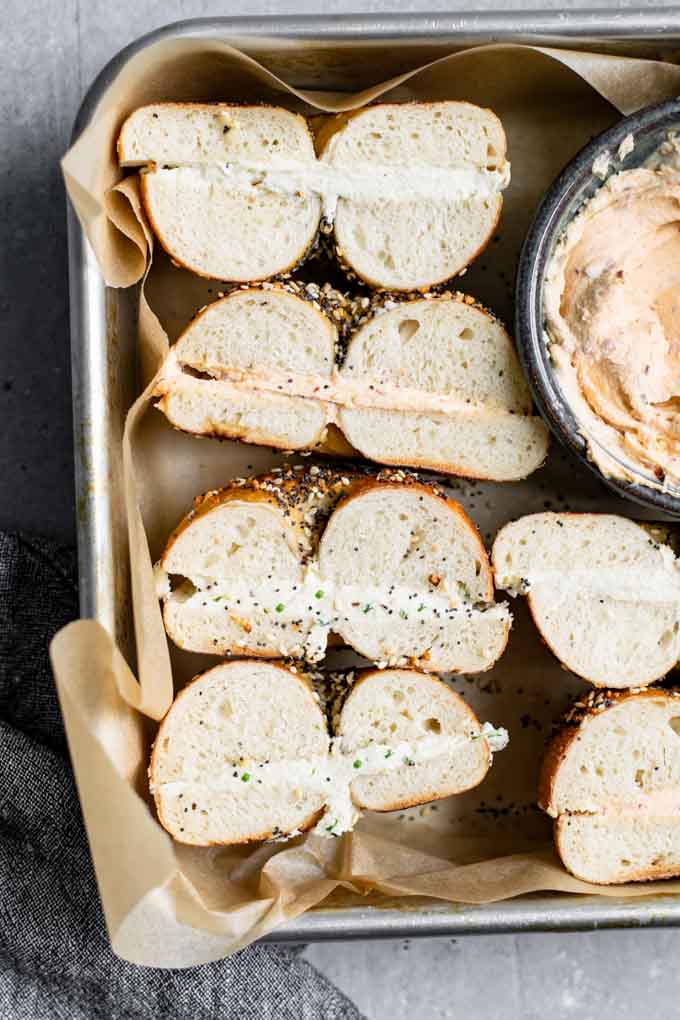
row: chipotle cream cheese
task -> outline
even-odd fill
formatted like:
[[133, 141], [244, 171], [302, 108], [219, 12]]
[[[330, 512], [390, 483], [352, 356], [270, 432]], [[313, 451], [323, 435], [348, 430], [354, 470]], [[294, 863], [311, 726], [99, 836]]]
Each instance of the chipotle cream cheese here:
[[338, 422], [338, 407], [391, 410], [408, 412], [452, 415], [458, 413], [471, 417], [478, 415], [486, 419], [496, 416], [527, 414], [529, 409], [521, 405], [522, 393], [517, 394], [512, 406], [501, 406], [488, 397], [483, 402], [450, 391], [442, 393], [422, 388], [415, 388], [377, 379], [367, 380], [352, 378], [335, 366], [325, 375], [270, 369], [248, 369], [231, 367], [202, 360], [199, 370], [205, 374], [201, 379], [191, 375], [192, 365], [181, 363], [175, 352], [171, 351], [164, 364], [154, 391], [154, 395], [161, 396], [181, 385], [184, 390], [206, 391], [206, 384], [215, 386], [221, 394], [237, 396], [241, 393], [305, 398], [324, 404], [328, 422]]
[[571, 223], [549, 263], [544, 292], [547, 337], [558, 380], [577, 417], [588, 444], [589, 456], [606, 476], [637, 481], [642, 471], [656, 488], [680, 483], [680, 161], [677, 140], [670, 140], [646, 166], [617, 173], [593, 197]]

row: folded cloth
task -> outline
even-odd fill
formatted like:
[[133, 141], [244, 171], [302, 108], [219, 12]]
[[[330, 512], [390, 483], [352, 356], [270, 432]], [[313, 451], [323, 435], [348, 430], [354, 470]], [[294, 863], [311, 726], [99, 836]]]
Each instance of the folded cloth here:
[[271, 1020], [362, 1020], [356, 1008], [300, 955], [301, 949], [252, 946], [226, 960], [185, 970], [160, 970], [127, 964], [113, 954], [107, 937], [66, 748], [65, 738], [47, 655], [48, 644], [55, 631], [78, 615], [75, 553], [45, 540], [0, 532], [0, 1017], [15, 1020], [135, 1020], [139, 1018]]

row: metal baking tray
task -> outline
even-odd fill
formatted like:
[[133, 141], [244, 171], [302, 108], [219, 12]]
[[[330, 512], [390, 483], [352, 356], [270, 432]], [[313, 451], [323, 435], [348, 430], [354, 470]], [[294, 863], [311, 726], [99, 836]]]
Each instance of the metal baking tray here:
[[[490, 42], [522, 42], [650, 57], [680, 53], [680, 8], [613, 10], [455, 14], [362, 15], [202, 19], [179, 22], [146, 35], [120, 52], [103, 70], [86, 93], [74, 126], [74, 139], [88, 123], [105, 89], [128, 59], [157, 40], [184, 37], [222, 37], [276, 71], [279, 60], [285, 61], [285, 76], [299, 87], [354, 91], [452, 51]], [[129, 661], [134, 662], [121, 471], [121, 443], [125, 413], [136, 394], [136, 288], [119, 292], [105, 287], [92, 252], [70, 205], [68, 211], [70, 300], [80, 598], [81, 616], [98, 620], [114, 637]], [[541, 894], [483, 906], [419, 903], [406, 899], [401, 906], [367, 906], [358, 896], [352, 904], [312, 910], [267, 938], [281, 942], [454, 935], [529, 930], [584, 930], [605, 927], [680, 925], [680, 898], [664, 895], [627, 899]], [[305, 60], [295, 69], [294, 42], [305, 39]], [[310, 47], [314, 54], [316, 73], [310, 72]], [[332, 50], [336, 57], [324, 65], [324, 56]]]

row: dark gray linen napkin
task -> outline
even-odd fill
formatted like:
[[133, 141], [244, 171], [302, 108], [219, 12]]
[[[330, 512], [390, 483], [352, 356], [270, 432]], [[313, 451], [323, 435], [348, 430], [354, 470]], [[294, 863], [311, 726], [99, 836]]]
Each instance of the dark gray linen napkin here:
[[47, 653], [48, 642], [56, 631], [78, 615], [74, 552], [46, 540], [0, 532], [0, 1020], [144, 1020], [148, 1018], [270, 1020], [361, 1020], [361, 1013], [299, 954], [301, 950], [253, 945], [225, 961], [184, 970], [160, 970], [134, 966], [115, 957], [109, 945], [90, 860]]

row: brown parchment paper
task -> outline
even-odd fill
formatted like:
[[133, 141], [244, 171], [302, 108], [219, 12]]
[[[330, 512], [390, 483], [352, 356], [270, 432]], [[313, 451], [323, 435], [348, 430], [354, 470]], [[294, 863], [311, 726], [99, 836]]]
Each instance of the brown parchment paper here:
[[[231, 953], [329, 897], [331, 904], [397, 902], [485, 903], [538, 891], [643, 897], [680, 892], [680, 882], [609, 888], [591, 886], [567, 875], [550, 848], [550, 823], [535, 807], [537, 768], [550, 722], [585, 686], [561, 668], [541, 644], [520, 599], [512, 603], [515, 621], [508, 650], [493, 670], [478, 677], [456, 677], [451, 682], [481, 717], [508, 727], [512, 739], [479, 789], [437, 804], [390, 815], [365, 815], [354, 833], [336, 841], [310, 836], [255, 848], [202, 849], [177, 846], [157, 823], [145, 778], [150, 741], [178, 686], [216, 660], [168, 648], [153, 582], [152, 563], [195, 495], [237, 476], [266, 470], [281, 460], [262, 448], [192, 438], [172, 430], [149, 403], [153, 379], [169, 346], [199, 307], [216, 296], [221, 286], [174, 267], [154, 243], [141, 208], [136, 176], [120, 177], [114, 145], [123, 118], [141, 103], [159, 100], [268, 100], [312, 114], [354, 108], [375, 98], [465, 99], [494, 108], [506, 127], [513, 174], [497, 236], [459, 284], [509, 321], [515, 258], [536, 203], [561, 166], [592, 136], [637, 107], [680, 93], [680, 68], [666, 63], [562, 50], [490, 45], [459, 52], [357, 94], [296, 90], [248, 56], [219, 40], [182, 39], [157, 43], [130, 59], [104, 95], [88, 126], [62, 161], [67, 189], [107, 283], [114, 288], [139, 284], [139, 355], [144, 390], [127, 415], [123, 452], [137, 658], [136, 677], [106, 631], [93, 621], [71, 624], [52, 642], [52, 660], [108, 928], [115, 951], [133, 962], [168, 967], [196, 965]], [[539, 509], [627, 509], [553, 447], [547, 466], [524, 482], [510, 485], [452, 480], [448, 483], [488, 541], [507, 519]]]

